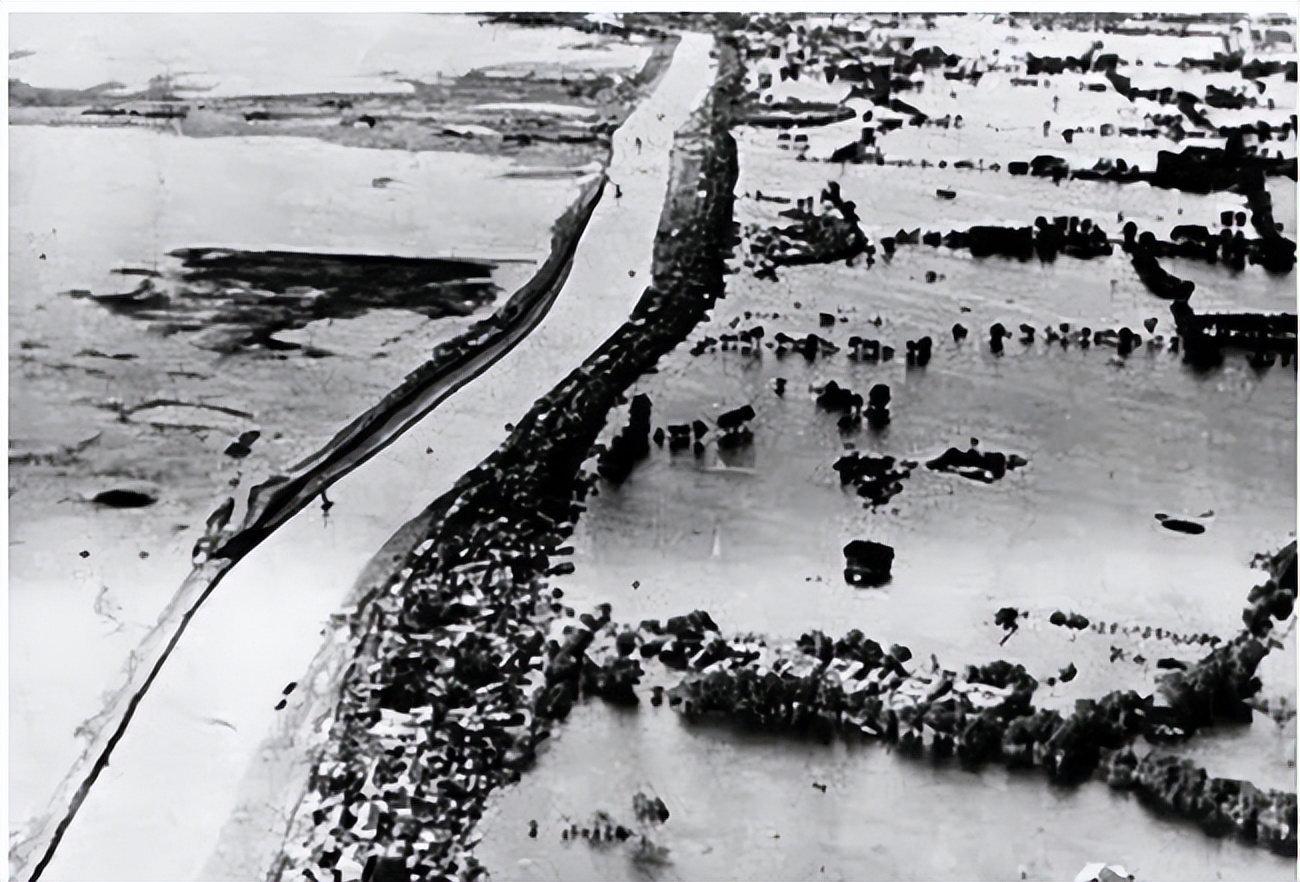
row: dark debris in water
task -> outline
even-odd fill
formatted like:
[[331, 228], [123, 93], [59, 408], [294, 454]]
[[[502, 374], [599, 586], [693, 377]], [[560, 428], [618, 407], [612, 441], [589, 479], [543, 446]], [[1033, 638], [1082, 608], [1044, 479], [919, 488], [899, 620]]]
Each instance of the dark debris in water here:
[[950, 472], [972, 480], [991, 483], [1004, 478], [1008, 471], [1023, 467], [1029, 463], [1025, 458], [1016, 454], [1007, 454], [995, 451], [983, 451], [979, 449], [977, 440], [972, 438], [972, 446], [965, 451], [952, 447], [939, 456], [926, 462], [927, 468], [937, 471]]
[[1206, 531], [1205, 525], [1193, 520], [1172, 517], [1157, 513], [1156, 518], [1162, 527], [1173, 532], [1189, 535], [1200, 535]]
[[874, 457], [857, 451], [851, 451], [835, 462], [833, 467], [840, 477], [841, 485], [852, 485], [869, 507], [874, 508], [886, 503], [903, 490], [903, 483], [910, 475], [916, 463], [909, 461], [899, 461], [891, 456]]
[[157, 502], [157, 495], [142, 490], [127, 488], [114, 488], [97, 493], [92, 499], [93, 503], [102, 507], [123, 509], [148, 507]]
[[650, 797], [641, 791], [633, 796], [633, 808], [638, 820], [644, 823], [655, 824], [662, 824], [670, 818], [670, 812], [662, 799], [658, 797]]
[[379, 255], [188, 248], [170, 252], [180, 265], [161, 273], [146, 272], [135, 289], [118, 293], [71, 292], [94, 301], [114, 313], [147, 322], [162, 333], [202, 333], [199, 344], [220, 352], [236, 352], [253, 346], [272, 351], [302, 351], [306, 354], [324, 354], [305, 345], [276, 337], [277, 333], [299, 329], [314, 321], [355, 318], [373, 310], [406, 310], [432, 318], [471, 314], [493, 300], [498, 290], [492, 279], [494, 262], [456, 258], [416, 258]]
[[233, 458], [241, 459], [247, 456], [251, 453], [251, 446], [260, 436], [260, 431], [256, 430], [249, 430], [242, 433], [236, 440], [231, 442], [224, 451], [225, 455], [230, 456]]

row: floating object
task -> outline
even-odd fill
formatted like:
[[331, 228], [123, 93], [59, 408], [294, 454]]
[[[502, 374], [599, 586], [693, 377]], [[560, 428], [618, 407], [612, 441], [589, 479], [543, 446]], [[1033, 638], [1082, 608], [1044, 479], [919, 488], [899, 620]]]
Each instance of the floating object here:
[[251, 446], [260, 436], [260, 432], [256, 430], [251, 430], [242, 433], [236, 441], [231, 442], [224, 451], [225, 455], [235, 458], [243, 458], [247, 456], [251, 453]]
[[149, 506], [157, 502], [157, 495], [141, 490], [125, 488], [115, 488], [98, 493], [93, 497], [92, 502], [97, 505], [114, 508], [140, 508]]
[[845, 580], [850, 584], [868, 587], [878, 587], [885, 584], [891, 579], [895, 550], [887, 545], [868, 540], [853, 540], [844, 547], [843, 551], [846, 562], [844, 573]]
[[1206, 532], [1205, 525], [1192, 520], [1171, 517], [1165, 514], [1157, 513], [1155, 517], [1165, 529], [1188, 535], [1199, 535]]

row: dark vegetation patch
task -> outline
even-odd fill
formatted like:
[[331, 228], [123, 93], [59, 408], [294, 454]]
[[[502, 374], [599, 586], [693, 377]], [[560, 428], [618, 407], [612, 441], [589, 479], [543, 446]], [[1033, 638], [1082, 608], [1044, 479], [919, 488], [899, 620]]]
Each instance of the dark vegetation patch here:
[[[1246, 781], [1213, 778], [1188, 761], [1132, 749], [1139, 738], [1155, 745], [1176, 745], [1211, 727], [1249, 722], [1260, 685], [1257, 666], [1280, 643], [1269, 636], [1275, 623], [1292, 617], [1296, 595], [1296, 555], [1294, 542], [1279, 552], [1258, 558], [1268, 579], [1250, 593], [1243, 617], [1247, 628], [1226, 643], [1213, 638], [1214, 648], [1194, 663], [1161, 664], [1157, 691], [1147, 696], [1126, 689], [1079, 701], [1070, 715], [1033, 706], [1038, 681], [1021, 666], [1001, 661], [954, 670], [912, 664], [912, 651], [898, 644], [887, 649], [854, 629], [839, 640], [813, 630], [790, 644], [746, 634], [725, 639], [708, 613], [700, 610], [662, 622], [648, 619], [633, 629], [610, 619], [607, 607], [569, 634], [569, 646], [580, 647], [591, 678], [638, 651], [643, 662], [655, 659], [684, 674], [667, 693], [669, 703], [687, 722], [718, 721], [744, 729], [822, 739], [878, 739], [904, 754], [945, 762], [955, 758], [964, 768], [975, 769], [996, 761], [1010, 768], [1041, 769], [1056, 784], [1075, 786], [1097, 775], [1116, 791], [1131, 790], [1156, 811], [1197, 824], [1213, 836], [1232, 835], [1288, 856], [1296, 851], [1296, 794], [1258, 788]], [[1057, 612], [1051, 618], [1066, 627], [1101, 629], [1082, 616]], [[1024, 614], [1007, 607], [994, 618], [1011, 636]], [[1069, 682], [1078, 672], [1071, 663], [1049, 679]], [[660, 704], [660, 687], [655, 686], [651, 704]]]
[[613, 484], [621, 484], [630, 474], [636, 462], [647, 457], [650, 451], [651, 401], [646, 394], [637, 394], [632, 401], [627, 425], [598, 456], [597, 470], [601, 477]]
[[114, 488], [97, 493], [92, 499], [93, 503], [102, 507], [124, 509], [148, 507], [157, 502], [157, 496], [152, 493], [136, 489], [124, 488]]
[[832, 181], [827, 185], [816, 204], [812, 198], [799, 199], [796, 205], [779, 213], [794, 223], [767, 228], [751, 225], [742, 232], [742, 248], [746, 255], [743, 261], [760, 278], [775, 279], [777, 267], [836, 262], [842, 260], [851, 263], [857, 256], [864, 255], [868, 266], [873, 262], [875, 249], [861, 228], [855, 203], [842, 197], [838, 183]]
[[938, 231], [900, 230], [892, 236], [883, 238], [880, 243], [886, 256], [892, 255], [899, 246], [924, 244], [931, 247], [943, 246], [954, 250], [965, 249], [978, 258], [998, 256], [1026, 261], [1036, 256], [1043, 262], [1051, 262], [1060, 254], [1080, 259], [1108, 256], [1114, 252], [1104, 228], [1089, 219], [1076, 216], [1060, 216], [1049, 219], [1039, 215], [1032, 226], [1016, 227], [993, 225], [977, 225], [963, 231], [954, 230], [942, 235]]
[[1157, 513], [1156, 517], [1162, 527], [1167, 530], [1188, 535], [1200, 535], [1206, 531], [1206, 527], [1199, 522], [1180, 518], [1176, 518]]
[[888, 583], [891, 578], [895, 551], [891, 546], [870, 540], [853, 540], [844, 546], [843, 552], [845, 559], [844, 578], [849, 584], [867, 587], [879, 587]]
[[855, 118], [857, 112], [845, 105], [826, 102], [808, 102], [791, 99], [783, 102], [775, 102], [753, 106], [746, 110], [743, 119], [744, 124], [752, 126], [784, 129], [826, 125]]
[[1186, 300], [1177, 300], [1173, 305], [1172, 310], [1179, 333], [1184, 341], [1184, 357], [1187, 362], [1201, 369], [1210, 369], [1222, 363], [1225, 351], [1234, 350], [1249, 353], [1252, 366], [1262, 370], [1272, 366], [1279, 355], [1285, 364], [1295, 358], [1297, 349], [1297, 316], [1285, 313], [1213, 312], [1199, 313]]
[[1029, 461], [1017, 454], [1008, 454], [998, 451], [986, 451], [979, 449], [977, 439], [971, 439], [971, 445], [965, 452], [952, 446], [939, 456], [926, 462], [927, 468], [937, 471], [948, 472], [970, 479], [986, 483], [992, 483], [1001, 479], [1010, 471], [1027, 465]]
[[[472, 855], [475, 827], [491, 790], [517, 778], [530, 764], [538, 745], [582, 694], [597, 694], [622, 702], [639, 677], [637, 662], [623, 654], [593, 673], [585, 657], [594, 631], [609, 621], [608, 608], [567, 625], [557, 639], [547, 640], [548, 625], [567, 612], [544, 577], [580, 512], [590, 482], [579, 476], [611, 408], [632, 382], [687, 336], [722, 292], [726, 253], [732, 244], [731, 207], [738, 166], [728, 126], [738, 72], [733, 51], [722, 38], [718, 80], [704, 109], [676, 136], [669, 192], [655, 244], [653, 281], [622, 328], [525, 415], [506, 442], [431, 507], [427, 539], [408, 557], [405, 568], [363, 605], [352, 623], [358, 654], [343, 683], [330, 739], [317, 760], [304, 809], [308, 845], [300, 856], [283, 855], [272, 878], [329, 877], [345, 850], [358, 865], [396, 857], [404, 877], [477, 877], [484, 871]], [[545, 668], [540, 684], [533, 674], [538, 667]]]
[[[211, 248], [189, 248], [171, 252], [181, 266], [156, 276], [151, 272], [131, 291], [111, 294], [71, 293], [90, 299], [114, 313], [147, 322], [160, 333], [206, 332], [201, 344], [221, 352], [236, 352], [253, 346], [276, 351], [303, 349], [302, 345], [275, 338], [277, 332], [299, 329], [318, 320], [355, 318], [373, 310], [396, 309], [411, 311], [431, 318], [471, 314], [492, 301], [498, 289], [492, 280], [493, 262], [467, 259], [398, 257], [379, 255], [347, 255], [281, 251], [261, 252]], [[129, 268], [122, 275], [138, 275]]]

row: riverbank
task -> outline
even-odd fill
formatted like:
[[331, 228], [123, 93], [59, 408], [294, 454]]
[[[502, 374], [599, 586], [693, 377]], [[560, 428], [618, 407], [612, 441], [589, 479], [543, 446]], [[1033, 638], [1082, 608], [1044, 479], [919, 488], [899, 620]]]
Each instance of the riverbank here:
[[430, 509], [427, 536], [387, 586], [353, 619], [351, 639], [359, 653], [350, 663], [332, 729], [276, 878], [310, 872], [429, 873], [471, 878], [481, 871], [472, 855], [474, 824], [491, 789], [519, 776], [546, 735], [549, 720], [564, 717], [576, 686], [548, 673], [544, 688], [530, 673], [542, 663], [547, 626], [566, 611], [548, 591], [547, 573], [563, 571], [561, 544], [582, 507], [588, 484], [578, 473], [619, 394], [690, 331], [720, 291], [736, 165], [726, 120], [737, 69], [731, 48], [723, 47], [718, 84], [707, 102], [674, 141], [672, 177], [655, 245], [653, 281], [626, 324], [525, 416], [506, 443]]
[[[185, 138], [168, 131], [40, 127], [16, 128], [15, 141], [43, 143], [50, 163], [99, 143], [94, 161], [77, 164], [65, 183], [74, 188], [90, 176], [82, 225], [60, 214], [66, 196], [30, 155], [14, 159], [28, 173], [15, 178], [19, 226], [58, 225], [57, 239], [35, 231], [11, 244], [11, 328], [23, 341], [12, 353], [26, 379], [14, 407], [21, 447], [11, 451], [11, 510], [23, 514], [11, 542], [14, 586], [14, 751], [25, 758], [10, 790], [14, 822], [46, 809], [44, 836], [51, 840], [71, 801], [142, 694], [139, 686], [234, 559], [314, 499], [322, 503], [307, 544], [342, 545], [344, 557], [362, 563], [394, 525], [342, 537], [348, 521], [320, 493], [478, 373], [537, 324], [559, 289], [575, 244], [600, 192], [604, 162], [563, 175], [486, 157], [359, 150], [289, 138]], [[183, 322], [159, 334], [159, 320], [56, 294], [63, 287], [158, 281], [172, 243], [236, 246], [205, 250], [200, 282], [185, 278], [157, 298], [177, 310], [207, 300], [214, 254], [227, 272], [227, 252], [250, 265], [233, 285], [237, 300], [254, 313], [268, 302], [296, 314], [267, 341], [226, 352]], [[351, 298], [347, 261], [383, 262], [379, 247], [396, 255], [385, 264], [410, 286], [424, 285], [428, 253], [458, 253], [455, 244], [491, 258], [493, 290], [522, 288], [486, 323], [482, 301], [471, 315], [429, 320], [419, 310], [455, 295], [442, 280], [428, 288], [429, 303], [403, 302], [402, 279], [369, 294], [401, 292], [394, 302], [367, 303], [357, 315], [316, 315], [337, 288]], [[202, 182], [234, 167], [252, 184], [290, 153], [300, 165], [278, 175], [279, 200], [231, 230], [225, 220], [251, 203], [239, 185], [207, 193]], [[651, 62], [624, 79], [606, 102], [617, 123], [662, 74], [671, 39], [646, 48]], [[97, 213], [147, 210], [160, 189], [167, 194], [152, 221], [121, 235], [79, 235], [121, 229], [115, 223], [96, 224]], [[232, 724], [229, 715], [194, 710], [168, 722], [172, 732]], [[64, 438], [97, 419], [108, 423], [86, 443], [46, 449], [42, 437]], [[85, 650], [52, 658], [45, 635], [54, 622]], [[106, 503], [120, 487], [137, 488], [153, 505], [116, 509]], [[251, 501], [255, 516], [221, 559], [198, 566], [244, 522]], [[319, 186], [322, 175], [341, 183], [352, 204], [340, 225], [341, 202]], [[105, 503], [74, 505], [86, 486], [108, 484]], [[385, 393], [388, 397], [329, 440], [327, 432]], [[68, 396], [76, 400], [35, 416], [30, 402]], [[554, 244], [546, 242], [546, 229], [576, 196], [577, 202], [558, 225]], [[154, 164], [152, 187], [131, 174], [140, 162]], [[430, 189], [454, 198], [429, 217]], [[144, 142], [129, 163], [113, 144]], [[298, 252], [259, 251], [268, 236]], [[15, 830], [13, 858], [33, 843]], [[365, 255], [338, 254], [340, 235]], [[206, 197], [205, 211], [186, 211], [189, 200]], [[118, 397], [88, 401], [101, 385]], [[307, 621], [327, 618], [312, 600]], [[313, 176], [313, 190], [306, 196], [295, 185]], [[294, 218], [291, 232], [278, 225], [286, 211]], [[222, 278], [217, 294], [229, 298], [232, 284]], [[62, 795], [44, 804], [64, 774]], [[225, 487], [232, 497], [211, 512]], [[528, 225], [541, 214], [540, 238]], [[293, 265], [263, 263], [278, 254]], [[258, 603], [278, 603], [274, 590]], [[110, 870], [101, 860], [91, 875]]]
[[[271, 635], [285, 615], [302, 622], [326, 622], [378, 546], [505, 438], [501, 427], [572, 369], [565, 355], [623, 324], [650, 271], [649, 250], [667, 177], [667, 139], [659, 133], [680, 121], [707, 79], [707, 47], [697, 44], [677, 56], [656, 89], [614, 135], [614, 159], [607, 174], [622, 187], [623, 200], [605, 199], [597, 206], [560, 297], [538, 328], [471, 385], [472, 395], [455, 395], [442, 404], [436, 420], [423, 420], [382, 453], [329, 490], [333, 505], [324, 532], [317, 517], [293, 517], [236, 567], [209, 599], [160, 676], [132, 729], [114, 753], [113, 765], [92, 794], [49, 871], [64, 876], [112, 874], [137, 878], [197, 874], [238, 797], [241, 776], [275, 717], [285, 683], [300, 681], [319, 640], [313, 627]], [[151, 832], [178, 815], [190, 820], [173, 831], [168, 849], [124, 847], [123, 842], [147, 842]], [[595, 236], [621, 242], [645, 241], [645, 256], [586, 242]], [[231, 655], [219, 648], [252, 640], [260, 647], [256, 656]], [[194, 725], [190, 715], [219, 716], [239, 729]], [[167, 747], [177, 732], [185, 732], [186, 752]], [[290, 704], [306, 698], [306, 683], [286, 698]], [[250, 628], [264, 628], [264, 641], [251, 636]], [[113, 853], [113, 866], [106, 869], [104, 852]]]

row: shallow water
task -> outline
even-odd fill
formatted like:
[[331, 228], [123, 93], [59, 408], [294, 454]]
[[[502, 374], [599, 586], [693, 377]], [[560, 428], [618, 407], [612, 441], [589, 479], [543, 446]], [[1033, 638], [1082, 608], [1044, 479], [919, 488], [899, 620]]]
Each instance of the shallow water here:
[[[247, 483], [298, 461], [400, 381], [436, 343], [462, 331], [473, 318], [431, 320], [407, 311], [378, 311], [352, 319], [308, 324], [295, 338], [333, 353], [320, 359], [252, 351], [228, 357], [197, 346], [194, 334], [159, 335], [143, 323], [62, 293], [76, 287], [102, 292], [129, 290], [138, 280], [110, 274], [115, 267], [171, 267], [173, 249], [197, 245], [325, 252], [475, 256], [501, 260], [492, 278], [508, 297], [549, 250], [551, 224], [576, 196], [581, 179], [505, 178], [515, 164], [493, 157], [354, 149], [294, 138], [189, 139], [139, 130], [15, 127], [9, 131], [12, 164], [9, 291], [11, 453], [52, 451], [98, 435], [74, 463], [10, 466], [10, 606], [11, 748], [16, 757], [10, 787], [10, 815], [19, 821], [42, 804], [75, 755], [74, 728], [97, 709], [115, 671], [189, 570], [189, 554], [205, 519], [237, 480]], [[131, 480], [157, 487], [159, 504], [136, 511], [93, 510], [82, 498]], [[176, 405], [143, 412], [128, 424], [106, 407], [114, 400], [133, 405], [155, 398], [231, 407], [247, 417]], [[263, 432], [248, 459], [235, 460], [222, 452], [239, 433], [253, 427]], [[86, 355], [89, 350], [135, 357], [123, 360]], [[398, 180], [385, 189], [370, 186], [381, 175]]]
[[[975, 775], [953, 766], [906, 759], [876, 746], [819, 745], [735, 732], [723, 727], [686, 728], [668, 707], [625, 712], [598, 705], [579, 706], [521, 785], [503, 792], [481, 824], [485, 835], [478, 854], [497, 880], [977, 879], [1069, 880], [1088, 862], [1121, 863], [1141, 880], [1295, 878], [1294, 862], [1232, 841], [1213, 840], [1152, 816], [1132, 799], [1093, 783], [1071, 791], [1050, 787], [1043, 779], [990, 768]], [[646, 831], [653, 843], [669, 850], [662, 865], [636, 864], [631, 845], [563, 841], [560, 833], [572, 823], [587, 824], [598, 809], [636, 830], [631, 798], [639, 791], [663, 798], [671, 814], [665, 825]], [[538, 821], [538, 838], [527, 837], [530, 820]]]
[[[652, 397], [654, 426], [705, 419], [748, 402], [756, 411], [753, 446], [727, 454], [710, 444], [701, 456], [655, 448], [621, 488], [602, 486], [574, 535], [576, 573], [561, 579], [566, 601], [581, 611], [605, 601], [624, 622], [707, 609], [723, 630], [791, 639], [815, 627], [837, 637], [856, 627], [878, 642], [907, 644], [925, 669], [932, 653], [949, 670], [998, 658], [1023, 663], [1040, 682], [1036, 703], [1069, 712], [1075, 700], [1125, 688], [1152, 691], [1160, 657], [1194, 660], [1206, 650], [1143, 634], [1145, 627], [1229, 637], [1239, 631], [1246, 592], [1263, 578], [1249, 560], [1295, 535], [1296, 372], [1293, 366], [1256, 373], [1236, 354], [1219, 370], [1199, 374], [1150, 341], [1124, 360], [1112, 348], [1048, 345], [1040, 334], [1046, 324], [1116, 328], [1156, 317], [1158, 335], [1173, 328], [1167, 304], [1147, 293], [1122, 251], [1103, 259], [1017, 262], [919, 245], [902, 247], [890, 261], [777, 269], [777, 281], [759, 281], [737, 261], [725, 298], [691, 340], [762, 324], [768, 335], [817, 333], [844, 348], [850, 334], [877, 338], [900, 353], [891, 363], [854, 363], [843, 352], [809, 362], [800, 355], [672, 352], [636, 387]], [[1294, 877], [1295, 863], [1167, 821], [1095, 783], [1070, 791], [995, 769], [978, 775], [898, 758], [881, 746], [826, 746], [682, 723], [667, 707], [624, 712], [594, 704], [576, 710], [534, 772], [496, 799], [479, 853], [495, 878], [1071, 878], [1088, 861], [1122, 862], [1141, 879]], [[1091, 218], [1118, 240], [1125, 218], [1164, 236], [1180, 222], [1217, 227], [1219, 211], [1246, 209], [1238, 194], [1191, 195], [1151, 187], [1013, 177], [1003, 172], [817, 163], [861, 130], [857, 120], [808, 131], [808, 162], [780, 147], [776, 129], [741, 129], [738, 222], [782, 226], [781, 206], [752, 196], [813, 197], [835, 180], [872, 239], [915, 228], [945, 232], [983, 222], [1017, 226], [1066, 213]], [[964, 129], [904, 128], [881, 139], [886, 158], [1010, 161], [1050, 152], [1082, 163], [1101, 147], [1146, 167], [1162, 145], [1146, 139], [1078, 138], [1072, 148], [1040, 126], [1083, 125], [1144, 113], [1111, 93], [1076, 91], [1080, 77], [1054, 77], [1050, 88], [1011, 87], [1006, 75], [988, 74], [975, 89], [962, 82], [901, 96], [931, 114], [964, 113]], [[918, 467], [891, 503], [869, 511], [830, 467], [846, 448], [923, 461], [976, 436], [982, 448], [1024, 455], [1029, 463], [991, 486]], [[1185, 752], [1213, 772], [1291, 791], [1295, 785], [1295, 724], [1257, 714], [1253, 725], [1206, 732]], [[671, 849], [667, 866], [634, 863], [631, 848], [562, 842], [561, 829], [602, 809], [631, 824], [631, 796], [640, 789], [663, 796], [674, 816], [650, 837]], [[1197, 280], [1197, 307], [1294, 311], [1295, 278], [1176, 262], [1168, 267]], [[1077, 54], [1097, 35], [974, 27], [969, 20], [943, 18], [917, 42], [955, 52]], [[891, 386], [893, 421], [886, 430], [842, 433], [808, 390], [830, 379], [861, 393], [881, 381]], [[885, 542], [897, 550], [891, 582], [874, 591], [845, 585], [841, 547], [859, 537]], [[1104, 36], [1106, 49], [1157, 60], [1223, 49], [1217, 38], [1167, 39]], [[1266, 695], [1295, 696], [1294, 636], [1261, 669]], [[1032, 346], [1009, 340], [1001, 357], [989, 352], [986, 329], [994, 322], [1040, 329]], [[1073, 632], [1047, 623], [1056, 609], [1119, 625], [1119, 633]], [[774, 86], [775, 94], [834, 101], [840, 86], [806, 80]], [[1161, 528], [1155, 515], [1208, 516], [1204, 535], [1182, 536]], [[928, 368], [908, 369], [903, 344], [924, 335], [936, 341]], [[1006, 644], [992, 617], [1004, 605], [1030, 615]], [[1282, 179], [1274, 197], [1280, 222], [1294, 229], [1294, 184]], [[1192, 82], [1198, 75], [1147, 69], [1153, 81]], [[1069, 684], [1045, 682], [1070, 663], [1079, 673]], [[949, 333], [956, 321], [972, 331], [960, 344]], [[938, 187], [958, 191], [954, 202], [936, 199]], [[789, 381], [784, 398], [772, 392], [777, 376]]]
[[544, 62], [583, 70], [597, 68], [638, 68], [649, 55], [646, 45], [586, 35], [562, 27], [522, 28], [489, 24], [466, 14], [217, 14], [149, 15], [116, 13], [109, 15], [66, 13], [17, 14], [10, 23], [10, 51], [31, 54], [11, 60], [11, 76], [42, 88], [88, 89], [108, 82], [120, 83], [126, 92], [144, 89], [153, 77], [168, 76], [192, 97], [315, 93], [408, 92], [413, 88], [404, 79], [427, 81], [503, 65]]

